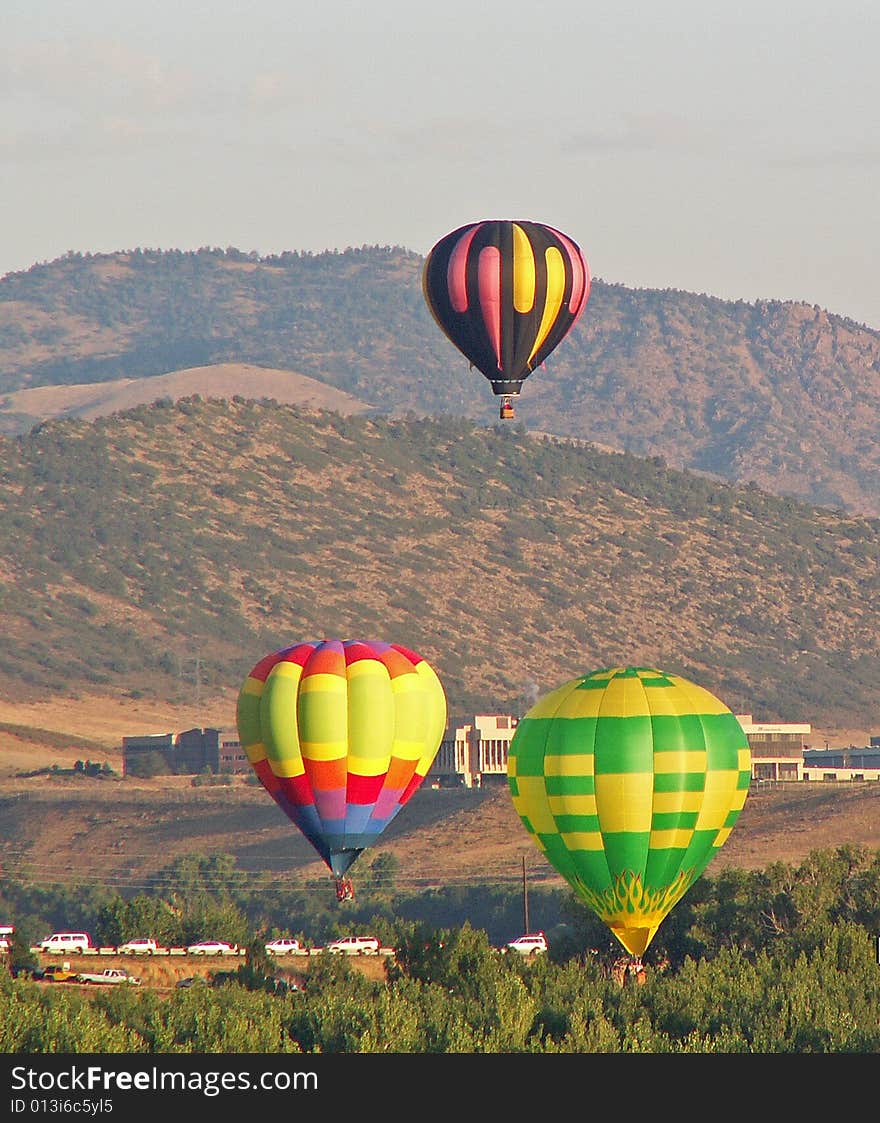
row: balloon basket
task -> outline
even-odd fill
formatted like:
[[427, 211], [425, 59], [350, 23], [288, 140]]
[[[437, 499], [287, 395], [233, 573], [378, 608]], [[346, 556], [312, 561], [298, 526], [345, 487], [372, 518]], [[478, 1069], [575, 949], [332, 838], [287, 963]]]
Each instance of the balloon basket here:
[[354, 899], [354, 889], [351, 879], [347, 878], [340, 878], [335, 880], [335, 889], [337, 901], [345, 901]]
[[612, 968], [612, 976], [621, 987], [628, 984], [642, 985], [647, 981], [646, 970], [642, 961], [639, 957], [630, 956], [617, 959]]

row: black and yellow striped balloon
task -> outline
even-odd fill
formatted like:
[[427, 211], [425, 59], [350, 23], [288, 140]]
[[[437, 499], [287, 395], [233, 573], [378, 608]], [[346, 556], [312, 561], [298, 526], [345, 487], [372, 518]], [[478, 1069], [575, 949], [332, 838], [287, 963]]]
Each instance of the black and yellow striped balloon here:
[[709, 691], [683, 678], [653, 668], [621, 667], [598, 670], [572, 680], [541, 698], [520, 720], [508, 751], [508, 782], [515, 809], [540, 850], [632, 955], [640, 958], [652, 940], [661, 922], [708, 865], [727, 838], [744, 805], [750, 781], [751, 761], [748, 739], [735, 715]]
[[548, 225], [532, 221], [486, 220], [464, 225], [444, 236], [429, 252], [423, 268], [423, 293], [428, 307], [442, 332], [490, 382], [494, 395], [517, 396], [526, 378], [538, 368], [571, 330], [587, 304], [591, 283], [589, 268], [580, 248], [570, 236]]

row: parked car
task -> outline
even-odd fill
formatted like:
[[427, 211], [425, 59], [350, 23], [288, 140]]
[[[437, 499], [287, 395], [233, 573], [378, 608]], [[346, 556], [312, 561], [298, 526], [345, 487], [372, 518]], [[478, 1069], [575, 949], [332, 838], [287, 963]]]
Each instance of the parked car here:
[[90, 934], [81, 932], [74, 933], [68, 932], [54, 933], [40, 941], [38, 946], [41, 951], [68, 953], [81, 953], [93, 947]]
[[208, 980], [203, 975], [195, 975], [197, 976], [192, 976], [180, 978], [175, 984], [176, 988], [187, 988], [195, 986], [208, 986]]
[[268, 954], [273, 955], [280, 955], [289, 954], [300, 950], [300, 944], [298, 940], [294, 938], [279, 938], [265, 944], [265, 949]]
[[543, 932], [539, 932], [520, 936], [514, 940], [507, 943], [504, 950], [516, 952], [523, 955], [532, 956], [546, 953], [548, 949], [547, 941]]
[[47, 982], [69, 982], [76, 981], [79, 973], [61, 964], [50, 964], [44, 968], [35, 970], [33, 978], [37, 979], [41, 979]]
[[128, 941], [118, 946], [116, 950], [118, 954], [129, 954], [133, 955], [142, 954], [153, 955], [159, 948], [157, 941], [151, 938], [136, 938]]
[[81, 972], [75, 977], [77, 982], [88, 985], [115, 985], [124, 984], [141, 986], [141, 979], [131, 974], [125, 968], [109, 967], [102, 971], [94, 972]]
[[227, 942], [223, 941], [206, 940], [187, 946], [187, 953], [193, 955], [229, 955], [237, 953], [237, 947]]
[[328, 943], [326, 950], [332, 953], [359, 954], [378, 954], [380, 947], [379, 940], [372, 936], [346, 936]]

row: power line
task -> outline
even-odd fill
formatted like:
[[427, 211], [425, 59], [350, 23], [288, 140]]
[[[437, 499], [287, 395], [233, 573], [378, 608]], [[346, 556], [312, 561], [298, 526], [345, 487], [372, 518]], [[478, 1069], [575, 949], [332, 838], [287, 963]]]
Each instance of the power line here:
[[[180, 891], [181, 875], [167, 870], [152, 872], [104, 871], [83, 871], [71, 864], [30, 862], [23, 861], [19, 870], [16, 863], [6, 864], [6, 881], [38, 885], [100, 885], [111, 889]], [[363, 882], [378, 891], [406, 890], [415, 892], [459, 886], [495, 885], [501, 887], [521, 886], [525, 868], [497, 862], [489, 865], [482, 863], [478, 871], [450, 871], [442, 867], [432, 867], [417, 874], [401, 872], [386, 876], [375, 875], [370, 868], [363, 871]], [[198, 875], [192, 879], [199, 891], [245, 891], [249, 893], [278, 892], [281, 887], [292, 891], [325, 892], [324, 885], [331, 886], [332, 878], [329, 873], [297, 870], [244, 869], [237, 866], [228, 876]], [[550, 870], [532, 869], [529, 876], [531, 886], [555, 887], [565, 882]]]

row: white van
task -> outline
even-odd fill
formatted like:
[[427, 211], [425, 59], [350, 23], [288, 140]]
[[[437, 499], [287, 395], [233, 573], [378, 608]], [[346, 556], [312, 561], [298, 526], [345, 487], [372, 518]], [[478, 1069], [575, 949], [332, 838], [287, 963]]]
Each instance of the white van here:
[[8, 951], [11, 947], [13, 943], [15, 931], [15, 927], [3, 925], [0, 928], [0, 953]]
[[55, 933], [41, 940], [38, 946], [43, 952], [81, 953], [92, 947], [92, 942], [89, 933]]

